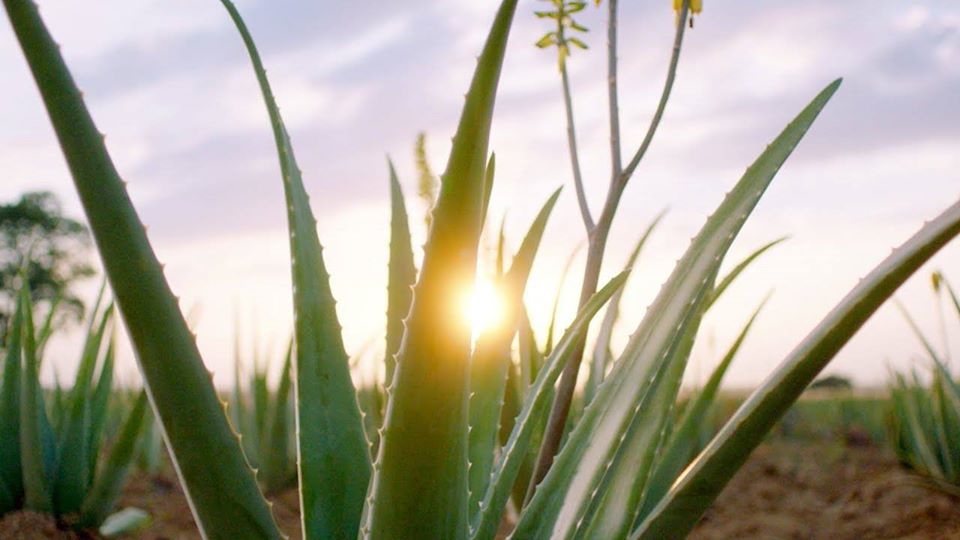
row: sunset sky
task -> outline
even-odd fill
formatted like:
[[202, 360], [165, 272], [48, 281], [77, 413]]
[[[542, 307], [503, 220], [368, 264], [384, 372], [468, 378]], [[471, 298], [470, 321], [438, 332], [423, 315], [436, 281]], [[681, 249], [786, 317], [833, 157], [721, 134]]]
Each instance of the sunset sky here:
[[[669, 213], [648, 245], [624, 297], [618, 344], [634, 329], [687, 243], [745, 168], [816, 93], [837, 76], [845, 82], [776, 179], [735, 244], [727, 266], [774, 237], [792, 237], [762, 258], [709, 314], [694, 353], [690, 381], [702, 380], [763, 296], [775, 291], [728, 376], [730, 386], [759, 383], [852, 286], [895, 246], [960, 196], [960, 4], [952, 0], [915, 2], [881, 0], [781, 2], [708, 0], [685, 42], [673, 98], [649, 153], [630, 183], [615, 222], [603, 276], [616, 274], [645, 225], [665, 207]], [[291, 328], [289, 263], [282, 189], [269, 121], [241, 42], [219, 1], [40, 0], [41, 13], [57, 39], [134, 200], [184, 311], [195, 309], [200, 348], [220, 385], [230, 384], [235, 320], [247, 344], [257, 340], [277, 357]], [[260, 0], [237, 2], [255, 37], [303, 168], [350, 353], [368, 348], [366, 362], [374, 362], [383, 347], [388, 225], [387, 155], [395, 161], [407, 196], [416, 247], [424, 243], [423, 207], [415, 196], [414, 139], [423, 130], [434, 169], [441, 172], [469, 80], [496, 3], [463, 0], [339, 2]], [[498, 163], [488, 233], [506, 216], [509, 247], [514, 250], [537, 210], [556, 187], [565, 185], [525, 297], [541, 339], [564, 260], [583, 235], [571, 182], [555, 53], [532, 46], [550, 25], [531, 14], [545, 4], [521, 1], [502, 76], [491, 142]], [[0, 199], [11, 200], [24, 190], [56, 191], [70, 214], [80, 216], [80, 207], [41, 102], [7, 21], [0, 23]], [[645, 131], [663, 83], [673, 31], [671, 1], [621, 2], [620, 82], [624, 154], [631, 156]], [[569, 63], [587, 192], [595, 215], [603, 201], [609, 176], [604, 10], [590, 6], [582, 18], [591, 50], [575, 53]], [[892, 304], [880, 311], [826, 370], [875, 386], [887, 381], [887, 366], [919, 366], [920, 348]], [[897, 294], [938, 344], [942, 344], [928, 274], [937, 267], [960, 286], [960, 243], [953, 242]], [[75, 335], [61, 337], [43, 369], [71, 373], [79, 353]], [[573, 316], [583, 260], [563, 291], [562, 322]], [[949, 313], [952, 352], [960, 362], [960, 327]], [[132, 355], [125, 349], [126, 380], [133, 379]]]

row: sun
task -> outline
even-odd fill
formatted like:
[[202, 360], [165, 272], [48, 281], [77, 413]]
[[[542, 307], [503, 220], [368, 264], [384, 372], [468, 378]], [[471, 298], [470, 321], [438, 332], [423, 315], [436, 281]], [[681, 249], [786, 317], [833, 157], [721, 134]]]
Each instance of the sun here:
[[506, 311], [506, 303], [500, 290], [489, 279], [479, 278], [474, 286], [463, 293], [461, 304], [461, 314], [469, 325], [475, 337], [497, 327], [504, 322]]

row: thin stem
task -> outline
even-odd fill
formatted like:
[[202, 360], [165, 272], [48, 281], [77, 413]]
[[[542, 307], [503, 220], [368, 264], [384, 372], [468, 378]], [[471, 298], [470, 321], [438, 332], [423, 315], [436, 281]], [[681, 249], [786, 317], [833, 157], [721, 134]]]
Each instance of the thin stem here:
[[608, 78], [607, 82], [608, 90], [610, 137], [612, 171], [611, 178], [611, 186], [618, 182], [622, 171], [618, 96], [617, 77], [617, 0], [608, 0]]
[[578, 205], [588, 234], [594, 229], [594, 224], [586, 198], [579, 160], [570, 87], [565, 61], [560, 61], [560, 69], [567, 124], [567, 139]]
[[675, 78], [688, 16], [689, 0], [684, 0], [678, 19], [672, 52], [664, 88], [658, 106], [645, 136], [640, 146], [628, 165], [622, 172], [620, 180], [620, 190], [624, 187], [648, 149], [661, 120], [671, 93]]
[[[657, 110], [642, 144], [630, 164], [617, 176], [613, 178], [604, 206], [597, 223], [589, 237], [589, 247], [579, 305], [583, 306], [596, 291], [610, 228], [626, 184], [650, 143], [661, 119], [673, 85], [689, 8], [690, 0], [684, 0], [677, 21], [677, 30], [666, 82]], [[561, 441], [569, 412], [585, 347], [585, 335], [577, 343], [561, 375], [551, 413], [548, 420], [536, 465], [528, 487], [525, 504], [533, 497], [537, 486], [544, 478], [552, 465]], [[614, 58], [607, 63], [614, 68], [613, 89], [609, 95], [616, 100], [616, 46], [615, 41], [608, 48], [608, 54]], [[611, 126], [618, 123], [618, 110], [615, 102], [610, 104]], [[615, 6], [610, 12], [609, 24], [615, 28], [616, 22]]]

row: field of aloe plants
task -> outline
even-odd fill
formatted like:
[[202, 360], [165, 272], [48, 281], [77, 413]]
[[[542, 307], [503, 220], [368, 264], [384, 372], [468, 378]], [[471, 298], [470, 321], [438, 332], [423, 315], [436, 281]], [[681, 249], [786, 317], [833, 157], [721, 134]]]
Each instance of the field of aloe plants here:
[[[588, 2], [549, 0], [536, 4], [548, 32], [535, 45], [555, 55], [563, 97], [573, 188], [587, 239], [584, 269], [576, 318], [537, 337], [524, 306], [524, 292], [560, 190], [548, 196], [511, 258], [500, 241], [495, 284], [503, 303], [501, 322], [479, 330], [461, 316], [463, 292], [474, 286], [489, 203], [499, 172], [489, 141], [500, 74], [518, 0], [490, 5], [491, 28], [479, 55], [432, 211], [422, 258], [415, 257], [404, 195], [392, 165], [383, 174], [391, 203], [387, 319], [381, 380], [358, 379], [346, 351], [314, 212], [324, 211], [323, 198], [310, 199], [263, 62], [236, 5], [221, 0], [250, 59], [273, 130], [287, 212], [295, 328], [285, 355], [274, 358], [238, 337], [233, 389], [218, 392], [129, 194], [62, 56], [33, 0], [2, 0], [56, 134], [107, 276], [104, 291], [89, 317], [74, 385], [43, 387], [38, 375], [52, 327], [36, 321], [27, 280], [21, 280], [16, 315], [7, 331], [0, 394], [0, 536], [14, 538], [123, 536], [150, 538], [267, 539], [290, 537], [310, 539], [650, 539], [755, 537], [798, 538], [927, 537], [960, 531], [956, 500], [960, 471], [960, 390], [947, 358], [915, 329], [930, 357], [929, 375], [891, 375], [890, 389], [805, 391], [843, 346], [899, 287], [960, 232], [960, 201], [946, 207], [864, 276], [749, 393], [722, 392], [721, 381], [763, 310], [758, 306], [702, 387], [687, 391], [681, 385], [705, 315], [734, 282], [745, 288], [751, 264], [781, 241], [773, 239], [721, 273], [728, 251], [771, 182], [841, 86], [839, 78], [814, 93], [786, 126], [772, 137], [695, 235], [623, 348], [611, 339], [630, 272], [658, 221], [646, 228], [623, 271], [603, 284], [600, 279], [608, 238], [626, 187], [653, 141], [670, 100], [685, 33], [702, 9], [700, 0], [675, 0], [675, 35], [664, 86], [644, 138], [634, 142], [621, 138], [617, 69], [617, 0], [597, 2], [608, 14], [608, 94], [611, 153], [610, 183], [599, 214], [590, 209], [582, 175], [566, 60], [585, 47], [577, 18]], [[115, 323], [123, 321], [142, 377], [142, 389], [113, 386]], [[932, 279], [939, 298], [960, 312], [954, 288], [940, 272]], [[880, 471], [892, 474], [893, 489], [876, 483]], [[902, 514], [916, 508], [926, 521]]]

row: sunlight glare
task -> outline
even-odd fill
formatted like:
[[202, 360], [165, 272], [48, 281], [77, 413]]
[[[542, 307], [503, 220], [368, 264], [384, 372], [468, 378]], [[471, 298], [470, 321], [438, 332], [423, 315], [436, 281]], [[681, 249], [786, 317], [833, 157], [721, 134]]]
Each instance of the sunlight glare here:
[[463, 295], [462, 312], [465, 319], [470, 325], [474, 336], [479, 336], [484, 332], [497, 327], [503, 322], [505, 316], [506, 304], [501, 292], [493, 283], [486, 279], [480, 277], [472, 290]]

